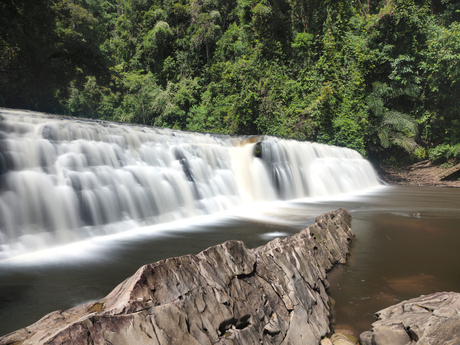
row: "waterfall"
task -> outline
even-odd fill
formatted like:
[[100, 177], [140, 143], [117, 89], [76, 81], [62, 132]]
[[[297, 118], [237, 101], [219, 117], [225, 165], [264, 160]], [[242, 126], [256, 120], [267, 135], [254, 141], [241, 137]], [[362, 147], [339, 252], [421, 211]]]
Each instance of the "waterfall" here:
[[114, 123], [105, 121], [81, 119], [14, 110], [0, 109], [0, 259], [46, 247], [127, 230], [144, 225], [155, 224], [232, 209], [248, 203], [334, 195], [362, 190], [379, 184], [373, 168], [360, 154], [353, 150], [314, 143], [279, 139], [266, 136], [247, 138], [184, 132], [168, 129]]

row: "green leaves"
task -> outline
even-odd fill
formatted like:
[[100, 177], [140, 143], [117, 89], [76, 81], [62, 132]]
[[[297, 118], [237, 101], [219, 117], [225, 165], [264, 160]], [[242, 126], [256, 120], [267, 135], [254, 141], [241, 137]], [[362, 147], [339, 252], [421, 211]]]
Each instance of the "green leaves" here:
[[84, 84], [82, 89], [77, 88], [75, 82], [72, 82], [70, 87], [69, 98], [67, 102], [67, 105], [69, 109], [73, 114], [77, 114], [79, 116], [95, 118], [99, 117], [98, 107], [100, 103], [101, 96], [101, 92], [96, 80], [95, 76], [87, 76]]
[[454, 145], [443, 143], [429, 150], [428, 154], [430, 159], [436, 163], [442, 163], [447, 161], [451, 159], [458, 161], [460, 158], [460, 142]]
[[235, 0], [149, 0], [135, 1], [93, 0], [19, 1], [8, 0], [0, 5], [0, 43], [4, 48], [0, 53], [0, 104], [49, 111], [63, 111], [71, 114], [185, 129], [233, 134], [269, 134], [351, 147], [368, 156], [381, 159], [393, 155], [409, 155], [417, 144], [421, 145], [416, 158], [445, 143], [453, 147], [460, 141], [460, 42], [459, 5], [453, 0], [431, 1], [407, 0], [361, 3], [347, 1]]
[[[373, 92], [367, 98], [367, 103], [372, 113], [371, 123], [373, 126], [369, 131], [371, 138], [374, 133], [379, 137], [380, 145], [384, 148], [390, 148], [392, 144], [405, 150], [406, 152], [411, 153], [417, 146], [415, 141], [415, 137], [418, 133], [418, 124], [410, 115], [388, 108], [397, 97], [406, 96], [412, 96], [413, 88], [400, 89], [396, 89], [384, 84], [375, 82], [373, 85]], [[373, 143], [372, 138], [368, 143]]]
[[430, 120], [426, 122], [426, 118], [421, 117], [420, 122], [424, 127], [424, 139], [436, 143], [447, 141], [460, 142], [460, 129], [458, 125], [460, 102], [460, 84], [458, 81], [460, 77], [460, 24], [455, 22], [447, 27], [433, 23], [427, 42], [427, 47], [422, 53], [423, 59], [420, 64], [420, 67], [426, 77], [424, 84], [423, 103], [426, 110], [424, 114], [431, 113]]

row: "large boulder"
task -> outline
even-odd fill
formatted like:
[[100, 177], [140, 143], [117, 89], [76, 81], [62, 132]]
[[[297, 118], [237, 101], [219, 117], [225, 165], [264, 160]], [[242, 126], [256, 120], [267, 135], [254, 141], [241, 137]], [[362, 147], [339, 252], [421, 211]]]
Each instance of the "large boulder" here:
[[340, 209], [318, 217], [315, 224], [286, 239], [276, 239], [263, 246], [250, 250], [241, 241], [231, 241], [210, 248], [198, 254], [172, 258], [141, 267], [136, 273], [118, 286], [106, 297], [94, 303], [85, 304], [69, 310], [53, 312], [32, 325], [0, 338], [0, 344], [92, 344], [96, 345], [147, 344], [288, 344], [317, 345], [322, 337], [329, 332], [329, 321], [330, 309], [328, 303], [326, 273], [337, 263], [345, 263], [348, 247], [354, 236], [350, 227], [351, 217], [347, 210]]
[[378, 319], [372, 326], [372, 330], [360, 334], [360, 341], [362, 345], [406, 345], [410, 344], [425, 345], [456, 345], [460, 344], [460, 294], [452, 292], [440, 292], [412, 299], [379, 311], [376, 315]]

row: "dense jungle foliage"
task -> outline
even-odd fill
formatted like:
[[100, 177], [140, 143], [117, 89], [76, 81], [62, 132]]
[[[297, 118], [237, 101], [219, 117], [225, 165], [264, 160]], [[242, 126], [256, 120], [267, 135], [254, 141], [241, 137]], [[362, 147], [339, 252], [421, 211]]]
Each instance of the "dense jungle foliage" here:
[[0, 106], [26, 109], [189, 130], [243, 135], [266, 134], [302, 140], [315, 141], [353, 148], [371, 159], [388, 163], [407, 162], [429, 158], [439, 162], [460, 159], [460, 3], [456, 0], [179, 0], [3, 0], [0, 6]]

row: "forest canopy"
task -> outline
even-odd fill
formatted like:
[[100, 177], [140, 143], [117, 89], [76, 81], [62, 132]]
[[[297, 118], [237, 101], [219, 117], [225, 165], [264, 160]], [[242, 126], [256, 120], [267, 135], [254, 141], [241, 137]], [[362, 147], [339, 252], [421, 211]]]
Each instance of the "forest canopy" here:
[[242, 135], [265, 134], [350, 147], [373, 160], [389, 163], [416, 161], [428, 158], [441, 163], [460, 158], [460, 3], [456, 0], [335, 0], [20, 0], [3, 0], [0, 7], [0, 106], [18, 108], [195, 131]]

